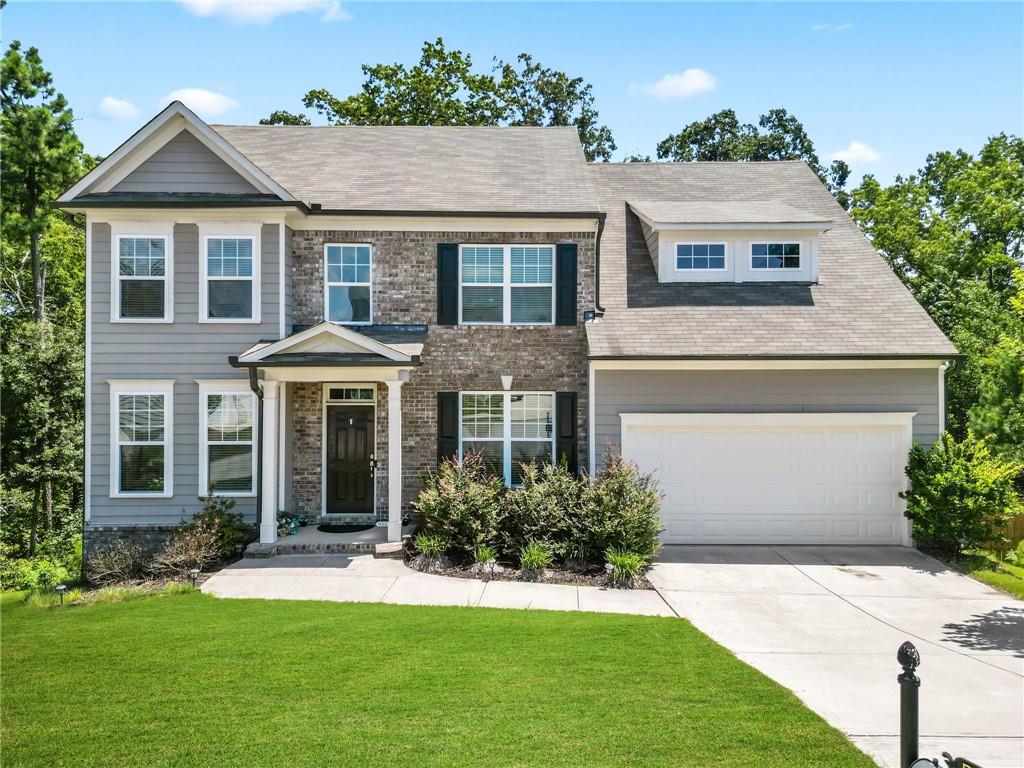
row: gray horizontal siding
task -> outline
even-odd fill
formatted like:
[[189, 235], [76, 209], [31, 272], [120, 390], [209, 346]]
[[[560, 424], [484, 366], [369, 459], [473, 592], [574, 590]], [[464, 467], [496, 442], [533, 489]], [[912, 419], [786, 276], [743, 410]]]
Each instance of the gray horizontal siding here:
[[183, 130], [126, 177], [111, 189], [115, 192], [162, 192], [236, 194], [255, 193], [259, 191], [243, 178], [187, 130]]
[[[169, 324], [110, 323], [111, 231], [107, 224], [93, 224], [90, 263], [92, 287], [91, 344], [90, 504], [92, 525], [172, 525], [198, 512], [199, 442], [199, 393], [195, 379], [246, 379], [244, 373], [229, 366], [227, 356], [238, 354], [262, 338], [277, 338], [279, 329], [279, 237], [277, 224], [261, 227], [261, 323], [240, 325], [198, 322], [200, 271], [197, 225], [177, 224], [174, 229], [174, 322]], [[110, 499], [110, 389], [107, 382], [112, 379], [174, 380], [173, 497], [165, 499]], [[236, 510], [254, 519], [254, 499], [237, 499]]]
[[595, 444], [598, 466], [608, 449], [620, 450], [621, 424], [619, 415], [623, 413], [778, 412], [867, 412], [915, 411], [913, 434], [917, 441], [929, 446], [937, 437], [939, 431], [938, 372], [934, 369], [886, 369], [878, 370], [788, 371], [595, 371]]
[[286, 334], [290, 334], [294, 320], [293, 317], [293, 296], [294, 292], [293, 287], [293, 231], [290, 227], [285, 227], [285, 278], [284, 285], [285, 299], [284, 303], [285, 321], [285, 330]]

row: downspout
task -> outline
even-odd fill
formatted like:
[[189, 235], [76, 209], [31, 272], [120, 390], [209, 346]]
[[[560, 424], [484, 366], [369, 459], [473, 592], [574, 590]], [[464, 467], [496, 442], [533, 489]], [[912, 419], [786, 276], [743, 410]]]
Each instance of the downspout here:
[[605, 311], [600, 301], [600, 249], [601, 239], [605, 225], [606, 213], [600, 212], [597, 217], [597, 223], [595, 235], [595, 318], [602, 317]]
[[256, 519], [257, 535], [259, 535], [263, 512], [262, 497], [263, 451], [264, 432], [263, 425], [263, 389], [259, 383], [257, 370], [255, 366], [248, 367], [250, 388], [257, 397], [257, 432], [259, 436], [259, 443], [257, 456], [256, 485], [255, 501], [256, 505]]

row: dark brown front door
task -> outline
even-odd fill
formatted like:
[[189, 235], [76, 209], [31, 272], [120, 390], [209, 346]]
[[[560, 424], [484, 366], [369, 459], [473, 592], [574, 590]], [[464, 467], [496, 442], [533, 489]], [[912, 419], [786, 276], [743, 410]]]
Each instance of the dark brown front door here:
[[326, 514], [373, 514], [373, 479], [372, 460], [374, 437], [374, 412], [371, 406], [327, 405], [327, 475]]

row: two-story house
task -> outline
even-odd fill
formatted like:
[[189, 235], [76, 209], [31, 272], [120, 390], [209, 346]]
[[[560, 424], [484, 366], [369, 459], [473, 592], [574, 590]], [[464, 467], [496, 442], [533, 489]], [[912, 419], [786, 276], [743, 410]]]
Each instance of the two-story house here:
[[259, 523], [261, 543], [274, 543], [279, 511], [325, 520], [384, 524], [395, 541], [424, 471], [445, 457], [480, 451], [510, 486], [517, 482], [522, 462], [562, 461], [591, 473], [610, 449], [659, 474], [666, 542], [910, 543], [899, 494], [910, 440], [930, 443], [943, 428], [943, 371], [956, 352], [804, 163], [587, 164], [573, 128], [209, 126], [174, 102], [60, 198], [62, 209], [85, 214], [87, 228], [86, 539], [89, 549], [128, 536], [153, 540], [196, 512], [207, 493], [237, 497], [237, 510]]

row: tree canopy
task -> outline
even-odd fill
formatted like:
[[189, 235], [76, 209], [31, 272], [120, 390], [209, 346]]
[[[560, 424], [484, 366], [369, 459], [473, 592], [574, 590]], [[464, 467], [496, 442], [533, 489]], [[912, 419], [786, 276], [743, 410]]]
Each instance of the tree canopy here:
[[657, 144], [657, 159], [679, 162], [706, 161], [742, 161], [803, 160], [811, 167], [844, 208], [848, 207], [849, 197], [845, 187], [851, 170], [845, 162], [837, 160], [827, 167], [822, 164], [802, 123], [785, 109], [778, 108], [761, 115], [757, 124], [740, 123], [733, 109], [725, 109], [702, 120], [691, 123], [677, 133], [670, 135]]
[[[315, 111], [334, 125], [497, 125], [576, 126], [588, 160], [609, 160], [616, 147], [610, 129], [599, 122], [591, 85], [578, 78], [544, 66], [524, 52], [513, 62], [496, 61], [490, 73], [474, 71], [471, 55], [455, 49], [448, 49], [440, 37], [433, 42], [424, 43], [419, 62], [409, 67], [399, 63], [361, 66], [366, 79], [359, 92], [341, 98], [324, 88], [310, 89], [303, 98], [304, 107]], [[279, 110], [262, 120], [262, 124], [307, 125], [310, 121], [306, 115]]]

